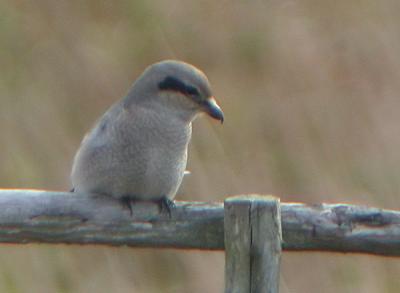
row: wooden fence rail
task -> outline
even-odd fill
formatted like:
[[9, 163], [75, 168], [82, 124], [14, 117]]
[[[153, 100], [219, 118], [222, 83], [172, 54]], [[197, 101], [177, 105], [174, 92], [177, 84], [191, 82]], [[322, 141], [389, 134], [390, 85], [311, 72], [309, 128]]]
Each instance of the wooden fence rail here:
[[[213, 250], [226, 250], [226, 292], [278, 292], [280, 250], [351, 252], [393, 256], [400, 256], [400, 212], [375, 208], [343, 204], [329, 204], [307, 205], [299, 203], [281, 203], [275, 198], [251, 195], [229, 198], [224, 203], [184, 202], [178, 201], [170, 216], [166, 214], [160, 214], [157, 205], [145, 202], [134, 204], [132, 214], [117, 201], [106, 197], [92, 197], [73, 193], [32, 190], [0, 190], [0, 243], [45, 243], [123, 245], [137, 247], [162, 247]], [[247, 276], [241, 281], [233, 276]], [[234, 291], [239, 285], [246, 289]], [[239, 261], [243, 265], [236, 265]]]
[[[157, 205], [149, 203], [142, 203], [134, 206], [132, 217], [128, 209], [123, 209], [117, 201], [107, 198], [94, 198], [72, 193], [30, 190], [0, 190], [0, 243], [55, 243], [125, 245], [130, 246], [183, 248], [224, 250], [224, 208], [222, 203], [186, 202], [177, 201], [171, 217], [160, 216]], [[343, 204], [331, 204], [307, 205], [299, 203], [281, 203], [282, 232], [283, 236], [282, 249], [300, 251], [309, 250], [320, 251], [353, 252], [393, 256], [400, 256], [400, 212], [375, 208]]]

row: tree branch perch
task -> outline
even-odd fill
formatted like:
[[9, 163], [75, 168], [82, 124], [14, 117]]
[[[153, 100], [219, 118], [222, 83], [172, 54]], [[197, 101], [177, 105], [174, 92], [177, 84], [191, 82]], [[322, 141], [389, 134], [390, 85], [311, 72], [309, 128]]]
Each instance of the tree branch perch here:
[[[156, 204], [143, 202], [133, 206], [133, 215], [116, 200], [104, 197], [91, 197], [73, 193], [30, 190], [0, 190], [0, 243], [46, 243], [122, 245], [141, 247], [161, 247], [224, 250], [224, 211], [222, 203], [176, 202], [176, 207], [172, 212], [171, 218], [167, 215], [160, 215]], [[400, 256], [400, 212], [345, 204], [324, 204], [310, 206], [298, 203], [281, 203], [282, 230], [283, 236], [283, 249], [299, 251], [310, 250], [318, 251], [355, 252], [382, 255]]]

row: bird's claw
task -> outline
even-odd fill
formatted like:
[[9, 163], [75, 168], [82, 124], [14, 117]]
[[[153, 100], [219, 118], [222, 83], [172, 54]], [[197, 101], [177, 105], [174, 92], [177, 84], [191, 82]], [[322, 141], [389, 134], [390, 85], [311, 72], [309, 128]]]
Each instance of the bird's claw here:
[[134, 215], [133, 214], [133, 212], [132, 205], [133, 205], [135, 200], [132, 198], [128, 196], [123, 196], [123, 198], [122, 196], [120, 200], [121, 202], [123, 207], [128, 208], [130, 212], [130, 216]]
[[[176, 207], [174, 201], [166, 197], [163, 197], [157, 201], [158, 206], [161, 214], [168, 214], [169, 218], [171, 218], [172, 210], [172, 209]], [[128, 208], [131, 216], [133, 215], [133, 209], [132, 207], [137, 200], [137, 199], [134, 198], [130, 196], [124, 196], [119, 199], [121, 203], [124, 208]]]
[[174, 201], [166, 197], [162, 197], [158, 202], [159, 208], [161, 213], [167, 213], [171, 219], [171, 212], [174, 207], [175, 209], [175, 205]]

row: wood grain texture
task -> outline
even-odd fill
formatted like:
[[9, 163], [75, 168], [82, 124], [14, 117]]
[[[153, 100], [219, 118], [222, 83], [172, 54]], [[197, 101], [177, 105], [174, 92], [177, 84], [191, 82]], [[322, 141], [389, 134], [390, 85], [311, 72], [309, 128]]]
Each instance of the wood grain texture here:
[[225, 200], [225, 219], [224, 223], [225, 239], [225, 293], [249, 293], [251, 286], [251, 271], [252, 267], [251, 260], [251, 201], [250, 201], [244, 197], [233, 197]]
[[222, 204], [189, 203], [178, 202], [176, 207], [172, 212], [171, 217], [167, 214], [160, 214], [158, 204], [146, 202], [135, 204], [131, 214], [128, 208], [123, 206], [120, 201], [106, 197], [94, 197], [64, 192], [53, 192], [26, 190], [0, 190], [0, 243], [53, 243], [76, 244], [103, 244], [117, 246], [123, 245], [141, 247], [164, 247], [210, 249], [223, 249], [223, 213]]
[[[167, 215], [160, 215], [157, 206], [151, 203], [141, 203], [133, 206], [133, 215], [117, 201], [110, 198], [94, 197], [65, 192], [29, 190], [0, 190], [0, 243], [45, 243], [121, 245], [145, 247], [161, 247], [224, 250], [224, 214], [223, 203], [185, 202], [177, 202], [170, 219]], [[281, 203], [282, 232], [283, 236], [283, 249], [295, 251], [316, 251], [354, 252], [381, 255], [400, 256], [400, 212], [375, 208], [343, 204], [322, 204], [309, 206], [299, 203]]]
[[252, 233], [251, 240], [251, 266], [251, 293], [279, 293], [280, 266], [280, 261], [282, 242], [281, 220], [279, 199], [270, 196], [266, 197], [258, 196], [250, 196], [252, 202], [251, 209], [251, 229]]
[[242, 293], [246, 292], [257, 293], [275, 293], [279, 292], [279, 282], [281, 243], [282, 238], [281, 233], [279, 199], [273, 197], [252, 195], [253, 196], [241, 196], [229, 198], [225, 201], [225, 293]]

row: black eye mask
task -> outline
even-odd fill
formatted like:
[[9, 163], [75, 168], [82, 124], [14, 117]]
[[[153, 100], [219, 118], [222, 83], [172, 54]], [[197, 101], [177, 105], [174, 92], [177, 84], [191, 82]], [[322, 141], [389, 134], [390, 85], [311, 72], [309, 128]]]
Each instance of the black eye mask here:
[[184, 82], [176, 78], [171, 76], [167, 76], [164, 80], [159, 83], [158, 86], [160, 90], [169, 90], [179, 92], [187, 96], [199, 97], [199, 91], [194, 87], [190, 85], [185, 84]]

